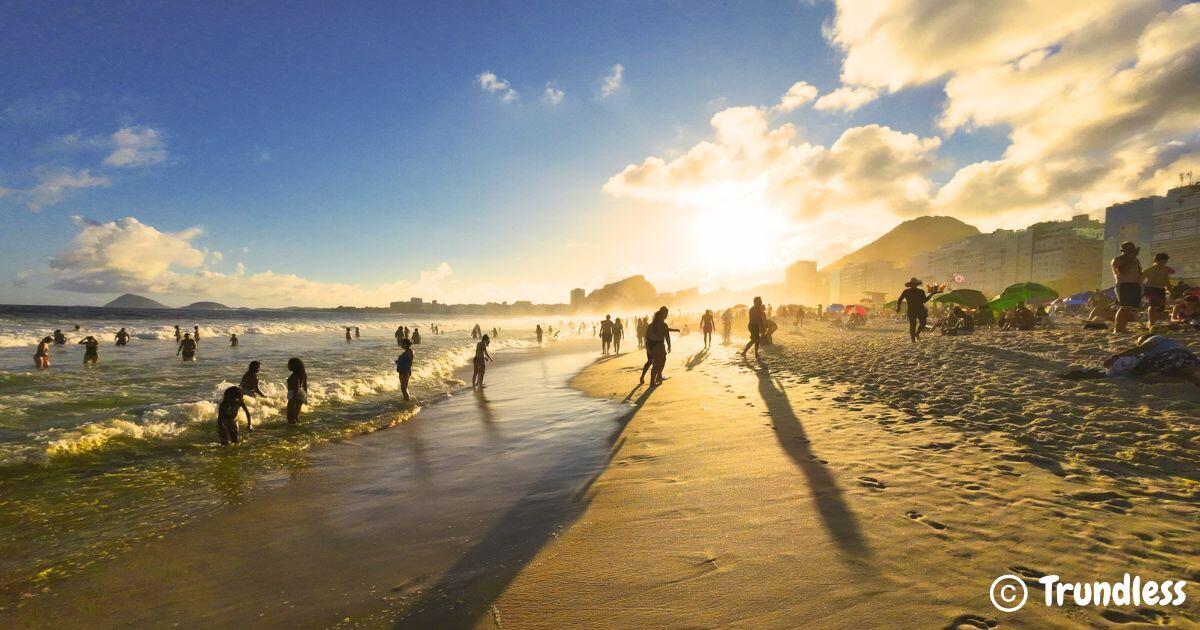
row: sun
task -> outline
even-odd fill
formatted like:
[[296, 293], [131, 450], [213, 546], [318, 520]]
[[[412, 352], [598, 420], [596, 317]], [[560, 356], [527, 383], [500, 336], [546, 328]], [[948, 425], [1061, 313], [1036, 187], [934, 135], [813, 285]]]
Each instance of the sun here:
[[718, 277], [725, 275], [744, 275], [775, 271], [780, 259], [783, 238], [787, 231], [788, 223], [783, 215], [764, 202], [754, 200], [740, 203], [733, 202], [699, 208], [689, 220], [694, 255], [701, 268], [706, 269]]

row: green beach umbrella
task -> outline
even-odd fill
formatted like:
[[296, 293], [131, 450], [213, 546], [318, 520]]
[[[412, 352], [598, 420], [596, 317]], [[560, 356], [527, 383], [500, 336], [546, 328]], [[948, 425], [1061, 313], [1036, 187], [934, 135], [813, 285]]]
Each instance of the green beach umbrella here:
[[1027, 302], [1047, 302], [1059, 298], [1058, 292], [1050, 288], [1043, 285], [1031, 282], [1013, 284], [1006, 288], [999, 297], [999, 299], [1006, 299], [1015, 302], [1023, 300]]
[[1015, 298], [1007, 297], [1002, 295], [986, 303], [986, 305], [991, 311], [996, 312], [1008, 310], [1016, 306], [1020, 300]]
[[972, 289], [957, 289], [946, 293], [940, 294], [932, 298], [931, 302], [940, 303], [955, 304], [971, 308], [978, 308], [987, 305], [989, 300], [982, 292]]

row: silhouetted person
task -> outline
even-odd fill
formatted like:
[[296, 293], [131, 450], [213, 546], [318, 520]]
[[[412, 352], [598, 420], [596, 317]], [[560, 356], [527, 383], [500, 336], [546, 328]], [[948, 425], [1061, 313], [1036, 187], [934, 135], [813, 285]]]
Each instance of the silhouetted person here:
[[724, 310], [721, 317], [722, 321], [723, 341], [728, 342], [731, 336], [732, 325], [734, 317], [732, 310], [732, 307]]
[[1142, 284], [1142, 267], [1137, 256], [1140, 250], [1134, 243], [1127, 241], [1120, 244], [1121, 254], [1113, 259], [1111, 265], [1115, 281], [1118, 300], [1118, 308], [1115, 318], [1115, 330], [1120, 333], [1128, 333], [1128, 323], [1136, 319], [1138, 309], [1140, 309], [1143, 289]]
[[535, 328], [535, 332], [536, 340], [539, 346], [541, 346], [543, 342], [543, 329], [539, 323]]
[[53, 334], [53, 341], [54, 345], [65, 345], [67, 342], [67, 340], [61, 329], [56, 329]]
[[196, 342], [189, 333], [184, 333], [182, 338], [179, 343], [177, 350], [177, 356], [182, 356], [183, 361], [195, 361], [195, 353], [197, 346]]
[[182, 334], [179, 326], [175, 324], [174, 329], [174, 334], [176, 342], [179, 343], [182, 339]]
[[624, 332], [624, 325], [621, 319], [617, 318], [613, 324], [612, 328], [613, 350], [614, 354], [620, 354], [620, 347]]
[[307, 376], [304, 364], [298, 357], [289, 359], [287, 366], [291, 373], [286, 381], [287, 389], [287, 408], [286, 412], [288, 422], [293, 424], [299, 422], [299, 418], [303, 405], [307, 402], [308, 390]]
[[935, 285], [928, 294], [923, 289], [919, 288], [922, 282], [913, 276], [905, 285], [906, 289], [898, 297], [896, 305], [896, 313], [900, 312], [902, 302], [906, 304], [910, 338], [914, 342], [918, 341], [920, 335], [925, 329], [927, 325], [928, 311], [926, 304], [931, 297], [941, 292], [941, 287]]
[[396, 341], [397, 345], [400, 346], [402, 341], [404, 337], [402, 326], [398, 326], [394, 334]]
[[671, 350], [670, 332], [680, 332], [676, 329], [670, 328], [667, 322], [668, 309], [664, 306], [657, 310], [647, 328], [646, 338], [647, 362], [643, 367], [640, 383], [644, 383], [647, 368], [651, 368], [651, 385], [660, 384], [664, 379], [663, 374], [667, 355]]
[[255, 397], [266, 395], [260, 390], [259, 373], [261, 365], [259, 361], [255, 360], [250, 362], [247, 370], [242, 377], [239, 386], [243, 394]]
[[98, 363], [98, 351], [99, 341], [94, 337], [89, 335], [77, 343], [85, 346], [85, 349], [83, 359], [83, 364], [86, 365], [90, 364], [94, 365]]
[[711, 345], [712, 334], [715, 328], [714, 316], [712, 310], [708, 308], [702, 316], [700, 324], [705, 348], [709, 348]]
[[126, 329], [127, 328], [122, 327], [115, 335], [116, 346], [127, 346], [130, 336]]
[[609, 354], [613, 336], [611, 315], [606, 315], [605, 319], [600, 322], [600, 337], [602, 344], [602, 354], [607, 355]]
[[239, 344], [239, 340], [236, 333], [232, 333], [229, 339], [230, 343], [230, 347], [237, 348]]
[[239, 428], [237, 422], [238, 411], [244, 411], [247, 419], [247, 433], [252, 430], [251, 416], [240, 388], [231, 386], [224, 391], [223, 397], [218, 406], [217, 423], [218, 437], [221, 444], [238, 443], [239, 439]]
[[472, 388], [477, 387], [482, 388], [485, 374], [485, 361], [491, 361], [492, 359], [488, 351], [488, 346], [490, 343], [490, 339], [488, 335], [484, 334], [476, 346], [476, 353], [473, 360], [473, 365]]
[[755, 351], [755, 355], [756, 359], [760, 358], [759, 354], [759, 350], [761, 335], [764, 332], [767, 319], [761, 297], [756, 296], [753, 301], [753, 305], [749, 310], [749, 318], [748, 327], [750, 339], [741, 353], [741, 357], [745, 357], [749, 349], [753, 346]]
[[200, 339], [200, 331], [198, 326], [194, 326], [194, 332], [193, 339], [194, 339], [196, 343], [198, 343]]
[[408, 386], [412, 371], [414, 356], [414, 352], [412, 349], [413, 342], [409, 340], [401, 340], [401, 346], [404, 350], [395, 361], [396, 367], [398, 373], [403, 399], [409, 402]]

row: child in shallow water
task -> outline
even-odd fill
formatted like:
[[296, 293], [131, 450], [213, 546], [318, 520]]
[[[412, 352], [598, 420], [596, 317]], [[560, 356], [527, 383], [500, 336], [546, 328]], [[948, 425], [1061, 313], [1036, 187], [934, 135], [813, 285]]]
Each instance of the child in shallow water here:
[[239, 443], [239, 428], [237, 422], [238, 410], [244, 411], [247, 419], [247, 433], [252, 430], [251, 418], [249, 410], [244, 400], [241, 389], [237, 387], [230, 387], [225, 390], [222, 401], [218, 405], [217, 427], [219, 440], [222, 445], [226, 445], [230, 443]]

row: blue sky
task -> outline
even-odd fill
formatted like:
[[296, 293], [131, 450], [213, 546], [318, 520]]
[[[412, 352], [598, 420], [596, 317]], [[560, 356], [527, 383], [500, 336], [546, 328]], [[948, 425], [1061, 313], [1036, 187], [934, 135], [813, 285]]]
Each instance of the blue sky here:
[[[628, 165], [656, 155], [668, 161], [714, 135], [708, 120], [728, 106], [770, 107], [794, 82], [805, 81], [825, 94], [841, 86], [846, 48], [831, 41], [835, 3], [782, 2], [306, 3], [252, 6], [243, 3], [79, 3], [70, 7], [8, 3], [0, 16], [0, 186], [8, 191], [0, 200], [6, 228], [0, 234], [0, 302], [103, 303], [120, 286], [100, 284], [95, 294], [46, 288], [57, 280], [47, 259], [70, 249], [81, 228], [73, 215], [103, 223], [129, 216], [165, 234], [203, 227], [188, 244], [209, 254], [202, 268], [217, 273], [274, 271], [321, 282], [370, 287], [416, 280], [445, 261], [454, 269], [452, 295], [521, 289], [546, 299], [565, 287], [644, 270], [668, 289], [683, 287], [689, 274], [707, 261], [658, 244], [678, 239], [679, 214], [663, 210], [665, 202], [605, 193], [604, 184]], [[830, 146], [849, 128], [870, 123], [920, 137], [940, 136], [937, 162], [922, 176], [940, 187], [963, 165], [1002, 157], [1010, 127], [1003, 122], [938, 133], [944, 79], [909, 84], [854, 111], [801, 109], [772, 116], [771, 127], [792, 122], [805, 142]], [[128, 165], [105, 164], [120, 129], [153, 134], [153, 157]], [[31, 191], [50, 174], [85, 172], [108, 183], [66, 190], [54, 201], [31, 202]], [[489, 70], [519, 95], [510, 103], [482, 87], [477, 77]], [[617, 63], [623, 67], [622, 87], [601, 99], [601, 85]], [[565, 94], [553, 107], [541, 98], [548, 82]], [[856, 242], [891, 226], [866, 227]]]

